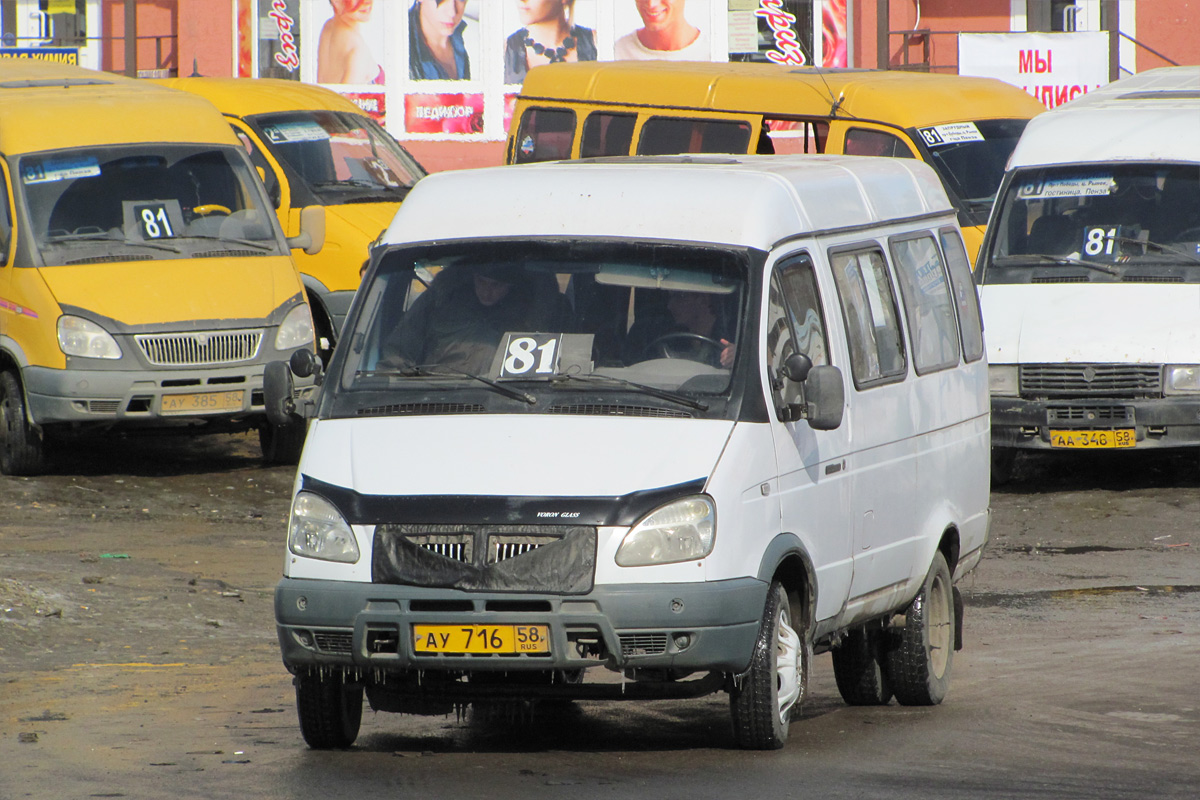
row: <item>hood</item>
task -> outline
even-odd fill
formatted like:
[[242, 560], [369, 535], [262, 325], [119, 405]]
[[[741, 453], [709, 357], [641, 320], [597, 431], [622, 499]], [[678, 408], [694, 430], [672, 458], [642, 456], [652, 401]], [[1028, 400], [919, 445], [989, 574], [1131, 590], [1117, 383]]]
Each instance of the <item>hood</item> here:
[[515, 414], [499, 415], [388, 418], [316, 421], [310, 429], [300, 470], [304, 475], [368, 495], [466, 495], [608, 497], [709, 478], [735, 423], [723, 420], [653, 419]]
[[40, 273], [60, 306], [73, 306], [131, 326], [198, 320], [261, 320], [302, 290], [292, 260], [282, 256], [245, 258], [180, 259], [48, 267], [40, 267]]
[[365, 244], [371, 244], [390, 224], [400, 206], [400, 202], [358, 203], [326, 206], [326, 214], [336, 217], [340, 223], [363, 234]]
[[1110, 363], [1200, 363], [1200, 285], [1106, 283], [1068, 284], [1007, 284], [983, 285], [980, 293], [989, 364], [1071, 362]]

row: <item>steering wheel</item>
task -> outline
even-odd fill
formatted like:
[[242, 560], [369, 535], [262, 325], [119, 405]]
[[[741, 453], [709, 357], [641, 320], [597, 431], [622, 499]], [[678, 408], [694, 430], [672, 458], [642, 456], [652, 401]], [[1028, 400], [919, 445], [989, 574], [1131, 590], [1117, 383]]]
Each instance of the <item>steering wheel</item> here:
[[207, 216], [214, 213], [219, 213], [228, 216], [232, 214], [232, 210], [225, 206], [217, 204], [196, 205], [192, 210], [195, 215], [200, 216]]
[[690, 332], [683, 331], [669, 333], [659, 336], [647, 345], [646, 352], [668, 358], [675, 358], [680, 357], [671, 353], [670, 342], [697, 342], [711, 348], [718, 360], [725, 346], [718, 341], [706, 336]]

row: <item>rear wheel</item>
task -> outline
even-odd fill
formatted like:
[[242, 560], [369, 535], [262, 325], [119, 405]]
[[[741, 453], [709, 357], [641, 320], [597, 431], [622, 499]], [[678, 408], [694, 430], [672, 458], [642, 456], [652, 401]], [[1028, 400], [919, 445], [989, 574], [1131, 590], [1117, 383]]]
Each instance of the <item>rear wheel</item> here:
[[309, 746], [315, 749], [347, 748], [354, 742], [360, 729], [363, 706], [363, 688], [361, 684], [348, 684], [341, 677], [327, 676], [323, 679], [310, 675], [297, 675], [295, 681], [297, 710], [302, 734]]
[[850, 632], [839, 646], [832, 650], [832, 659], [836, 682], [840, 693], [846, 703], [853, 706], [886, 705], [894, 694], [884, 663], [884, 652], [883, 629], [875, 627], [858, 629]]
[[921, 590], [905, 612], [905, 627], [895, 630], [886, 657], [886, 670], [897, 700], [904, 705], [936, 705], [942, 701], [948, 689], [955, 642], [955, 606], [950, 572], [944, 556], [939, 550], [936, 554]]
[[794, 627], [788, 595], [782, 584], [775, 580], [770, 587], [749, 672], [730, 691], [731, 713], [735, 737], [739, 745], [746, 749], [769, 750], [782, 748], [786, 741], [791, 718], [798, 711], [807, 691], [809, 652], [806, 636]]
[[46, 449], [42, 431], [29, 423], [24, 396], [17, 373], [11, 369], [0, 373], [0, 472], [7, 475], [36, 475], [44, 470], [46, 458]]
[[298, 463], [303, 447], [306, 435], [306, 425], [302, 422], [295, 422], [280, 426], [266, 421], [259, 429], [259, 439], [264, 461], [272, 465], [289, 465]]

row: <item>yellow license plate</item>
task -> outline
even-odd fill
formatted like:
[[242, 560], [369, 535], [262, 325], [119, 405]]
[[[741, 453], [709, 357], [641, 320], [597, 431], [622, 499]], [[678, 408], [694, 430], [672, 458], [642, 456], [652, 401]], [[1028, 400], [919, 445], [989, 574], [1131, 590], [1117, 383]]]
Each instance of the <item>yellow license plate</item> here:
[[241, 410], [243, 406], [244, 390], [233, 391], [171, 395], [163, 395], [161, 403], [161, 411], [162, 415], [183, 414], [198, 414]]
[[1119, 429], [1115, 430], [1050, 430], [1050, 443], [1052, 447], [1083, 449], [1135, 447], [1136, 441], [1135, 429]]
[[494, 654], [550, 653], [549, 627], [545, 625], [434, 625], [416, 624], [412, 626], [414, 650], [419, 653], [473, 654], [481, 653]]

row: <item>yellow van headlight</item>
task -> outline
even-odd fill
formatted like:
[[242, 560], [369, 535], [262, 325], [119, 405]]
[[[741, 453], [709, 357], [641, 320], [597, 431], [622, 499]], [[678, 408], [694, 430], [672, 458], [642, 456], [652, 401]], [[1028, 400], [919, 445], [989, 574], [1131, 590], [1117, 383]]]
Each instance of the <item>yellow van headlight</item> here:
[[320, 496], [307, 492], [299, 492], [294, 499], [289, 520], [288, 535], [289, 550], [296, 555], [317, 559], [340, 562], [353, 563], [358, 560], [360, 552], [352, 530], [338, 510], [329, 502]]
[[60, 349], [69, 356], [104, 359], [121, 359], [122, 351], [115, 339], [106, 331], [98, 325], [86, 319], [74, 316], [65, 315], [58, 318], [57, 333]]
[[315, 335], [309, 306], [303, 303], [293, 308], [286, 316], [277, 331], [275, 339], [275, 349], [282, 351], [293, 350], [315, 341]]
[[689, 561], [705, 557], [712, 551], [715, 537], [715, 506], [708, 496], [693, 496], [674, 501], [655, 510], [641, 519], [625, 536], [616, 554], [616, 563], [624, 568]]
[[1180, 393], [1189, 393], [1200, 392], [1200, 365], [1166, 365], [1165, 393], [1169, 394]]

